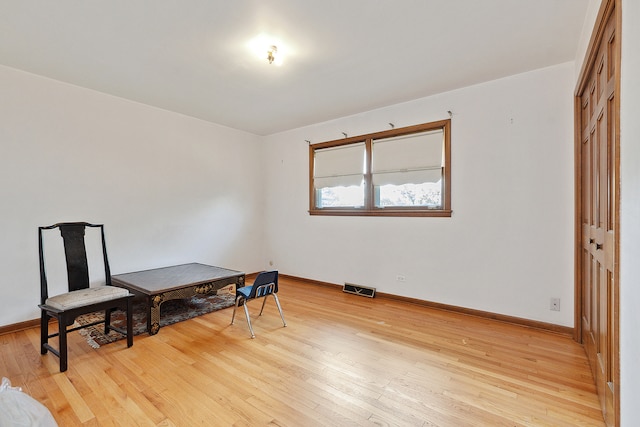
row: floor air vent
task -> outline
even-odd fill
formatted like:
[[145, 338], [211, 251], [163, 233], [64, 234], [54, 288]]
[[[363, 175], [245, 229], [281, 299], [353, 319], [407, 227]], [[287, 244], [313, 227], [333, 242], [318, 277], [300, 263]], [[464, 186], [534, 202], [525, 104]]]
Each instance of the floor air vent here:
[[373, 298], [375, 294], [376, 289], [375, 288], [356, 285], [355, 284], [345, 283], [343, 287], [343, 292], [349, 293], [362, 296]]

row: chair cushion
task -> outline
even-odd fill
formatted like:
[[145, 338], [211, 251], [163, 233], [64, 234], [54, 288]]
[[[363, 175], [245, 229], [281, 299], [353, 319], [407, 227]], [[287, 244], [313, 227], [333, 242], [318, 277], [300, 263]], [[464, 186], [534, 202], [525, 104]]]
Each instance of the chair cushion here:
[[78, 307], [83, 306], [128, 296], [130, 292], [126, 289], [113, 286], [98, 286], [74, 291], [48, 298], [44, 304], [59, 310], [67, 310]]

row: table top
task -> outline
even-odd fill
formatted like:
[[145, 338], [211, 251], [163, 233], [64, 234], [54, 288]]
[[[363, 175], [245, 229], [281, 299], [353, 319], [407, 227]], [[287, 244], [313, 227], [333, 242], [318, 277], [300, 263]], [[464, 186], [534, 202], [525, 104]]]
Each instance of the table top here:
[[134, 289], [149, 295], [162, 292], [193, 286], [212, 281], [239, 276], [245, 276], [243, 272], [197, 263], [189, 263], [180, 265], [127, 273], [112, 276], [112, 281], [115, 286], [119, 284], [130, 289]]

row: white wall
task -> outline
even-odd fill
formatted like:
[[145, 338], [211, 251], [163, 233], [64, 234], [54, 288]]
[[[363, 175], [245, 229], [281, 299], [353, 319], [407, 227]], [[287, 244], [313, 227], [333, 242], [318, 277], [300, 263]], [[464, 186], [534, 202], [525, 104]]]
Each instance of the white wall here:
[[640, 226], [640, 123], [638, 116], [640, 109], [640, 83], [637, 78], [640, 74], [640, 3], [636, 0], [623, 0], [621, 72], [620, 159], [621, 204], [620, 223], [621, 234], [620, 263], [620, 286], [621, 382], [621, 426], [640, 426], [640, 410], [638, 406], [638, 396], [640, 396]]
[[262, 268], [264, 198], [260, 187], [262, 144], [257, 136], [0, 66], [0, 284], [0, 326], [38, 318], [39, 284], [37, 249], [37, 227], [63, 221], [86, 221], [104, 223], [113, 274], [187, 262], [201, 262], [251, 272]]
[[[267, 137], [267, 259], [284, 273], [338, 284], [347, 282], [376, 287], [378, 291], [573, 327], [573, 103], [574, 63], [570, 62], [556, 66], [295, 130]], [[389, 121], [400, 127], [447, 118], [447, 110], [452, 110], [452, 218], [325, 217], [308, 215], [308, 139], [314, 143], [341, 138], [344, 131], [350, 136], [389, 129]], [[561, 298], [561, 312], [549, 311], [550, 297]], [[397, 284], [396, 275], [404, 275], [407, 283]]]
[[589, 43], [595, 24], [602, 0], [589, 0], [584, 22], [579, 40], [574, 63], [575, 63], [575, 75], [576, 83], [579, 78], [579, 74], [583, 65]]

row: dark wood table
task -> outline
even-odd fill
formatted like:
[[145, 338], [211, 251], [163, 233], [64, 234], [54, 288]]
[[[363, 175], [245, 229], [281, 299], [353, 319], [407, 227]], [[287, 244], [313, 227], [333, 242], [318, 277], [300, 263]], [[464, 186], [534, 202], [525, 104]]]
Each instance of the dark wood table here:
[[147, 310], [147, 329], [150, 335], [156, 335], [160, 328], [160, 307], [163, 302], [170, 300], [187, 298], [197, 295], [210, 294], [230, 284], [235, 284], [236, 288], [244, 286], [245, 274], [241, 272], [197, 263], [179, 265], [128, 273], [112, 276], [112, 285], [127, 289], [138, 296], [145, 298]]

